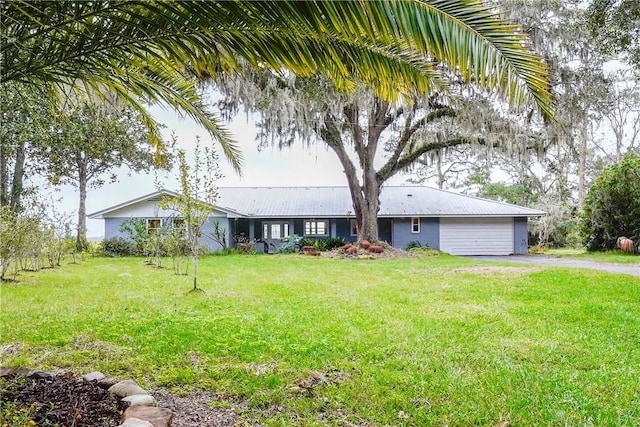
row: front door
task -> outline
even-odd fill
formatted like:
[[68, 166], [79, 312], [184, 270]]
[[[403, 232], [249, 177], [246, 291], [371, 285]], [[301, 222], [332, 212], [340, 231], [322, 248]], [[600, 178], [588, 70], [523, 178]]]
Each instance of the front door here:
[[288, 222], [263, 222], [263, 239], [267, 246], [269, 253], [273, 253], [277, 252], [282, 244], [282, 237], [289, 237], [289, 226]]

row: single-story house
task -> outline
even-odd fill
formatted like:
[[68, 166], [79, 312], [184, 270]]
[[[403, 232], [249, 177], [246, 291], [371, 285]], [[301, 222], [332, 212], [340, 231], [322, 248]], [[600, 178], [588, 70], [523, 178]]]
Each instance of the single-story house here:
[[[528, 218], [545, 215], [542, 211], [422, 186], [384, 186], [380, 197], [379, 238], [398, 248], [403, 248], [412, 241], [455, 255], [503, 255], [528, 253]], [[233, 246], [235, 235], [264, 243], [271, 252], [280, 247], [282, 238], [295, 234], [309, 238], [341, 237], [348, 241], [356, 241], [356, 225], [348, 186], [326, 187], [220, 187], [216, 210], [204, 228], [207, 235], [216, 220], [227, 230], [229, 246]], [[105, 220], [105, 238], [128, 235], [120, 231], [121, 224], [131, 218], [145, 218], [149, 231], [159, 227], [176, 214], [157, 207], [163, 193], [172, 194], [164, 190], [142, 196], [93, 213], [88, 217]], [[221, 248], [214, 240], [207, 236], [202, 239], [213, 251]]]

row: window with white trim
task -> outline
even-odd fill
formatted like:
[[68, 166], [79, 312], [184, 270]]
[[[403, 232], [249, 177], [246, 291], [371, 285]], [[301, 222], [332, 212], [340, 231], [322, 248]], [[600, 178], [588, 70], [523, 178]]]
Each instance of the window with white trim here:
[[280, 239], [289, 236], [289, 223], [275, 222], [263, 222], [263, 239]]
[[420, 218], [418, 217], [412, 217], [411, 220], [411, 232], [415, 234], [420, 233]]
[[146, 220], [146, 224], [147, 232], [150, 234], [159, 232], [162, 228], [162, 220], [159, 218], [150, 218]]
[[324, 236], [328, 234], [328, 222], [324, 220], [305, 220], [304, 223], [304, 234], [307, 236]]
[[281, 224], [279, 223], [273, 223], [271, 224], [270, 225], [270, 238], [273, 239], [279, 239], [282, 237], [281, 232]]
[[351, 219], [350, 222], [350, 235], [353, 236], [357, 236], [358, 232], [357, 221], [356, 219]]
[[186, 235], [186, 223], [184, 219], [185, 218], [173, 218], [172, 221], [172, 231], [177, 233], [182, 236]]

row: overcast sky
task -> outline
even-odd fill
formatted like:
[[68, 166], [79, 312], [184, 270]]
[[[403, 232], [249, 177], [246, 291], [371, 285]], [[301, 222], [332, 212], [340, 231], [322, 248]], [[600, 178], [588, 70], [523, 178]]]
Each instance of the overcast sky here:
[[[256, 130], [253, 120], [242, 114], [227, 126], [240, 144], [244, 157], [243, 176], [239, 177], [222, 157], [221, 164], [225, 177], [219, 181], [219, 186], [295, 186], [306, 185], [313, 186], [346, 185], [346, 180], [339, 162], [334, 153], [321, 144], [305, 148], [300, 144], [292, 148], [281, 151], [276, 148], [257, 149]], [[120, 169], [118, 173], [118, 182], [106, 184], [99, 189], [89, 190], [87, 200], [87, 213], [92, 213], [139, 196], [156, 191], [154, 174], [128, 174], [126, 169]], [[195, 143], [196, 136], [200, 136], [202, 145], [214, 144], [206, 132], [191, 120], [181, 118], [173, 111], [153, 107], [152, 112], [155, 118], [166, 126], [163, 132], [168, 140], [171, 132], [175, 132], [180, 147], [188, 151], [192, 150]], [[54, 197], [61, 200], [58, 209], [74, 213], [74, 221], [77, 215], [78, 193], [73, 187], [67, 186], [59, 188]], [[105, 235], [103, 221], [87, 219], [88, 232], [86, 236], [93, 238]], [[178, 189], [175, 171], [160, 176], [167, 189]], [[400, 184], [406, 182], [406, 177], [396, 176], [389, 183]]]

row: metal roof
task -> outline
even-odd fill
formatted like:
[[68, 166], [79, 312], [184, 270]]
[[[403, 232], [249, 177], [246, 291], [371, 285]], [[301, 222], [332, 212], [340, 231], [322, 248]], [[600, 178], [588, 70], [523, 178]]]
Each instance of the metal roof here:
[[[218, 206], [238, 212], [248, 217], [268, 218], [285, 217], [346, 217], [354, 215], [349, 189], [345, 186], [333, 186], [329, 187], [223, 187], [219, 189]], [[422, 186], [384, 186], [380, 198], [381, 203], [379, 217], [407, 217], [411, 216], [458, 217], [540, 216], [546, 213], [542, 211]]]

